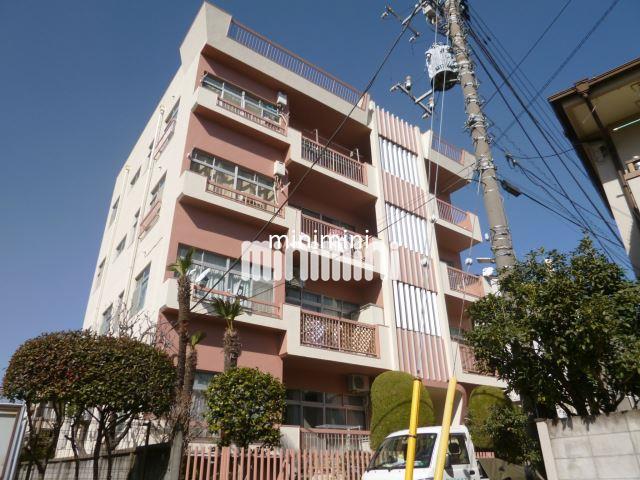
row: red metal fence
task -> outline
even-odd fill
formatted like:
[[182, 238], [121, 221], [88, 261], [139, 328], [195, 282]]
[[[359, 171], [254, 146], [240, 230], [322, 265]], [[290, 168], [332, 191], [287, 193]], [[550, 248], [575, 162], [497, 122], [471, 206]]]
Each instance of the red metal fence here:
[[188, 455], [186, 476], [187, 480], [316, 480], [324, 479], [360, 480], [371, 458], [371, 452], [361, 451], [347, 451], [343, 452], [281, 449], [275, 450], [258, 448], [254, 449], [240, 449], [232, 447], [204, 446], [193, 446]]
[[452, 205], [438, 198], [437, 201], [437, 205], [438, 215], [441, 219], [465, 229], [471, 231], [472, 227], [471, 217], [470, 213]]

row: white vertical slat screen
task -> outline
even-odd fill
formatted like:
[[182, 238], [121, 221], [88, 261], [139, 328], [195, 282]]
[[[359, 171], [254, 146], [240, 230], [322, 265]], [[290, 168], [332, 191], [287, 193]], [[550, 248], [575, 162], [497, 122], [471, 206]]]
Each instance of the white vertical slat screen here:
[[418, 157], [411, 152], [381, 137], [380, 138], [380, 146], [381, 158], [383, 170], [404, 180], [416, 186], [420, 186], [418, 163]]
[[386, 218], [388, 229], [389, 242], [394, 242], [408, 249], [422, 254], [427, 255], [428, 251], [427, 238], [427, 230], [430, 226], [426, 220], [394, 206], [386, 202]]
[[411, 285], [396, 281], [393, 281], [394, 304], [395, 308], [396, 326], [403, 329], [437, 336], [442, 335], [437, 312], [436, 294], [432, 292]]

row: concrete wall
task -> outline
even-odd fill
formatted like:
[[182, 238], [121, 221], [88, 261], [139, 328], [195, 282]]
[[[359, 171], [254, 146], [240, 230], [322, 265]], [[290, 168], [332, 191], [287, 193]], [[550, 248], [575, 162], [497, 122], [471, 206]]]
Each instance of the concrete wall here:
[[640, 478], [640, 410], [627, 411], [587, 418], [575, 417], [556, 421], [548, 420], [541, 420], [537, 424], [548, 480], [635, 479]]

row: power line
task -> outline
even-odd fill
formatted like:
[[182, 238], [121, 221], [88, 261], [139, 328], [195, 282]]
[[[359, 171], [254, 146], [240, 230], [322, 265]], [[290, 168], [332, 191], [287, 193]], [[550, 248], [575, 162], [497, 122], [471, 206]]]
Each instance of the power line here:
[[[262, 226], [253, 238], [252, 243], [258, 240], [277, 216], [307, 177], [337, 136], [372, 86], [386, 63], [406, 31], [410, 26], [412, 20], [421, 9], [419, 5], [414, 8], [413, 12], [385, 54], [382, 60], [359, 97], [353, 104], [349, 112], [343, 118], [326, 143], [320, 151], [315, 151], [315, 158], [299, 180], [292, 188], [286, 198], [272, 214], [268, 221]], [[204, 295], [200, 297], [190, 309], [192, 311], [207, 297], [238, 264], [246, 252], [249, 246], [231, 264], [227, 269], [209, 289]]]
[[[620, 0], [614, 0], [612, 4], [607, 7], [603, 13], [577, 44], [555, 70], [543, 85], [536, 91], [534, 96], [529, 101], [525, 107], [517, 114], [518, 119], [530, 106], [551, 83], [564, 68], [573, 58], [581, 48], [585, 45], [588, 40], [604, 21], [611, 12], [618, 4]], [[505, 131], [508, 132], [516, 122], [514, 120], [506, 127]], [[507, 83], [508, 79], [504, 82]]]
[[[485, 45], [479, 40], [477, 35], [473, 29], [469, 28], [469, 32], [494, 68], [501, 77], [514, 96], [523, 107], [525, 111], [541, 133], [553, 150], [557, 153], [554, 147], [541, 130], [537, 121], [526, 106], [505, 75]], [[514, 117], [514, 122], [518, 124], [525, 136], [539, 156], [542, 157], [541, 153], [533, 140], [509, 103], [500, 88], [498, 88], [497, 83], [484, 63], [477, 54], [476, 58], [487, 75], [496, 88], [498, 93], [510, 112]], [[558, 179], [546, 160], [542, 158], [543, 163], [562, 191], [569, 200], [578, 215], [583, 221], [586, 228], [592, 231], [588, 223], [579, 210], [575, 207], [575, 203]], [[597, 209], [591, 200], [568, 167], [562, 162], [561, 162], [572, 177], [587, 199], [598, 213], [602, 215]], [[605, 252], [608, 252], [607, 248], [594, 233], [594, 237], [598, 241]], [[614, 236], [616, 235], [610, 225], [606, 224]]]

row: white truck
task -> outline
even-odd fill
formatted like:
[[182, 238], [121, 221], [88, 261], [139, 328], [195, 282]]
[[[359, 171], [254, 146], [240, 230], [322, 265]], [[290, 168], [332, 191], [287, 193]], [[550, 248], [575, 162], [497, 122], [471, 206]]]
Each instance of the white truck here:
[[[474, 448], [467, 428], [463, 426], [451, 426], [450, 435], [446, 461], [444, 479], [467, 480], [482, 480], [488, 478], [476, 458]], [[405, 465], [408, 435], [408, 430], [402, 430], [388, 435], [374, 454], [362, 480], [404, 480], [405, 474]], [[418, 429], [417, 433], [413, 480], [432, 480], [434, 476], [435, 464], [441, 436], [441, 427], [423, 427]]]

